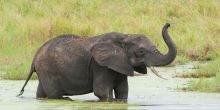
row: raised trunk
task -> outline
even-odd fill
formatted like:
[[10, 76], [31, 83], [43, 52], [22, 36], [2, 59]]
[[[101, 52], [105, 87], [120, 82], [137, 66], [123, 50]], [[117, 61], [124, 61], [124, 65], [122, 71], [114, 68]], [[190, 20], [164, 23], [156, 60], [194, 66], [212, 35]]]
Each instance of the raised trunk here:
[[175, 59], [176, 55], [177, 52], [176, 47], [174, 43], [170, 37], [167, 30], [170, 25], [169, 23], [166, 23], [163, 28], [162, 31], [162, 35], [164, 40], [167, 45], [169, 50], [167, 54], [164, 55], [160, 53], [156, 48], [156, 50], [155, 54], [156, 58], [153, 62], [153, 65], [151, 66], [163, 66], [169, 64]]

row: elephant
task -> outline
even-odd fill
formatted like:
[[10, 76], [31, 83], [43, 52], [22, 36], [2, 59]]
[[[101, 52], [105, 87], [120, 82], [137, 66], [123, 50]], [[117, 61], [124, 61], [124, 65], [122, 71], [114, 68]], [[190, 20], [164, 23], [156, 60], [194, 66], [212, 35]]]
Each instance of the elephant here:
[[25, 87], [30, 79], [33, 73], [36, 72], [39, 80], [36, 95], [37, 98], [62, 99], [66, 96], [79, 95], [90, 93], [94, 92], [94, 95], [98, 97], [100, 101], [127, 100], [128, 96], [128, 76], [134, 76], [134, 71], [138, 72], [142, 74], [147, 74], [147, 67], [150, 67], [155, 74], [159, 77], [164, 78], [159, 75], [153, 67], [156, 66], [164, 66], [170, 64], [175, 59], [177, 52], [176, 47], [169, 34], [168, 33], [169, 23], [166, 23], [163, 27], [162, 31], [162, 35], [165, 42], [168, 47], [168, 51], [166, 54], [162, 54], [156, 47], [145, 35], [141, 34], [127, 34], [116, 32], [112, 32], [106, 33], [92, 37], [82, 37], [73, 34], [63, 35], [54, 38], [48, 41], [39, 48], [34, 57], [32, 62], [30, 71], [26, 80], [20, 92], [17, 96], [22, 95]]

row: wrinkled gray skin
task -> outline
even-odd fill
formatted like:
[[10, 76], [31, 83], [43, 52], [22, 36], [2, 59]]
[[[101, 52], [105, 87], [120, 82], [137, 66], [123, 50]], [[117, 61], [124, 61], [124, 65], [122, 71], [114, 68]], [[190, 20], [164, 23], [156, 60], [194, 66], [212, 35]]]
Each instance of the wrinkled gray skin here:
[[25, 87], [33, 72], [36, 72], [39, 79], [39, 82], [36, 94], [37, 98], [46, 98], [59, 99], [64, 97], [62, 96], [78, 95], [85, 94], [93, 92], [101, 101], [113, 101], [113, 90], [115, 94], [115, 99], [119, 99], [126, 100], [128, 96], [128, 87], [127, 76], [133, 76], [135, 70], [136, 71], [143, 74], [147, 73], [146, 67], [153, 66], [163, 66], [171, 63], [175, 59], [176, 55], [176, 49], [175, 45], [172, 40], [169, 36], [167, 30], [170, 25], [168, 23], [164, 25], [162, 32], [163, 38], [167, 45], [169, 49], [168, 53], [164, 55], [159, 52], [156, 48], [146, 36], [141, 34], [126, 34], [114, 32], [108, 33], [103, 34], [98, 36], [87, 38], [81, 38], [76, 35], [63, 35], [52, 39], [44, 44], [38, 51], [34, 57], [29, 75], [21, 91], [20, 96], [24, 91], [24, 87]]

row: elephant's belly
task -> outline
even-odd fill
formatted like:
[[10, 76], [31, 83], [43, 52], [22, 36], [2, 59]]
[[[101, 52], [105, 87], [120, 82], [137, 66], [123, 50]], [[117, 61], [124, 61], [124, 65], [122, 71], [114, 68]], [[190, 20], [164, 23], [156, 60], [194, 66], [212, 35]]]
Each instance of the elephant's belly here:
[[65, 85], [63, 89], [64, 95], [80, 95], [89, 93], [93, 92], [93, 89], [92, 84], [85, 84], [85, 82], [77, 82], [79, 83], [71, 84], [67, 84], [68, 86]]
[[81, 73], [82, 75], [77, 74], [73, 74], [66, 76], [60, 78], [62, 89], [63, 87], [63, 91], [65, 95], [80, 95], [89, 93], [93, 92], [93, 85], [92, 78], [87, 74]]

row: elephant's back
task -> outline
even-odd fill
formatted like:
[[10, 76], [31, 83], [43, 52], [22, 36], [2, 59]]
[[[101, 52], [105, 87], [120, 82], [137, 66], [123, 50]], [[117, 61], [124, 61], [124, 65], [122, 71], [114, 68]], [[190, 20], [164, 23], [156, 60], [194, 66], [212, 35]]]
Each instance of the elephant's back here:
[[54, 38], [48, 41], [41, 46], [36, 53], [34, 58], [33, 61], [36, 71], [38, 68], [42, 68], [43, 66], [50, 65], [54, 63], [53, 60], [55, 49], [56, 46], [63, 42], [65, 42], [69, 40], [81, 38], [77, 35], [71, 34], [63, 34], [65, 35], [61, 35]]
[[52, 48], [60, 43], [68, 41], [75, 39], [81, 38], [80, 37], [80, 36], [72, 34], [62, 34], [64, 35], [60, 35], [54, 38], [53, 38], [50, 40], [44, 43], [39, 49], [37, 53], [41, 51], [43, 49], [45, 49], [45, 45], [47, 47], [51, 47], [49, 48], [54, 49]]
[[80, 36], [72, 34], [62, 34], [64, 35], [60, 35], [56, 37], [51, 39], [43, 44], [38, 50], [36, 54], [36, 55], [43, 51], [43, 50], [47, 50], [50, 48], [48, 47], [53, 47], [61, 42], [64, 42], [68, 40], [76, 39], [80, 38]]

